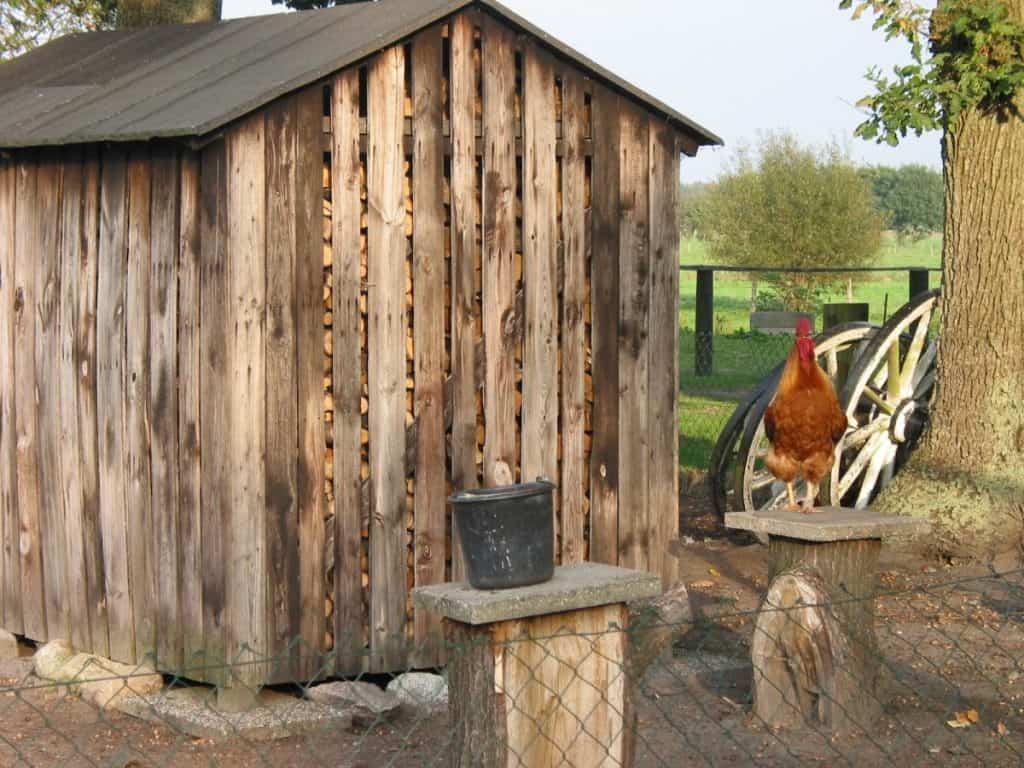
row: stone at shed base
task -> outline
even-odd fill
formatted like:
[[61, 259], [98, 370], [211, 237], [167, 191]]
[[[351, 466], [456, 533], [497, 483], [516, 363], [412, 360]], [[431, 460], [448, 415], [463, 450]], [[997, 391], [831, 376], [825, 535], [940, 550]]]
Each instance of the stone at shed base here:
[[76, 653], [69, 643], [62, 641], [51, 641], [38, 650], [33, 659], [34, 672], [39, 678], [69, 685], [69, 689], [102, 709], [116, 708], [127, 696], [150, 695], [163, 689], [163, 677], [152, 668], [145, 666], [127, 665], [84, 653]]
[[0, 629], [0, 659], [15, 659], [19, 657], [19, 648], [17, 638], [13, 635]]
[[339, 681], [314, 686], [306, 692], [306, 699], [337, 709], [352, 710], [353, 726], [360, 728], [368, 728], [379, 722], [392, 719], [397, 713], [401, 704], [400, 698], [393, 692], [383, 690], [374, 684], [355, 681]]
[[393, 694], [404, 704], [418, 710], [431, 710], [448, 706], [448, 685], [444, 678], [438, 675], [424, 673], [410, 672], [398, 676], [388, 684], [387, 691]]
[[351, 728], [351, 711], [299, 699], [293, 696], [266, 690], [261, 691], [248, 712], [228, 713], [220, 711], [217, 692], [211, 688], [198, 686], [171, 690], [158, 695], [126, 698], [118, 709], [124, 713], [145, 720], [166, 725], [176, 731], [196, 738], [217, 739], [243, 738], [252, 741], [265, 741], [282, 739], [320, 729]]
[[239, 685], [219, 687], [216, 694], [216, 707], [220, 712], [228, 714], [238, 714], [251, 711], [259, 706], [259, 691], [255, 691], [244, 685]]

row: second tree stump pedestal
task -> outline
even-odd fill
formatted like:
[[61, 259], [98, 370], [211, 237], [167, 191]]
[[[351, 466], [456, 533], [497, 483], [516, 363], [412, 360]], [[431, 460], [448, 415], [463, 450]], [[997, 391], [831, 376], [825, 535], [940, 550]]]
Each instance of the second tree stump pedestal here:
[[883, 537], [895, 534], [917, 534], [929, 531], [929, 521], [903, 517], [882, 517], [867, 511], [824, 507], [808, 515], [784, 511], [727, 513], [726, 527], [769, 535], [769, 588], [758, 615], [751, 650], [754, 686], [754, 715], [770, 727], [815, 726], [838, 732], [869, 729], [881, 709], [877, 688], [880, 659], [874, 627], [874, 604], [878, 558]]

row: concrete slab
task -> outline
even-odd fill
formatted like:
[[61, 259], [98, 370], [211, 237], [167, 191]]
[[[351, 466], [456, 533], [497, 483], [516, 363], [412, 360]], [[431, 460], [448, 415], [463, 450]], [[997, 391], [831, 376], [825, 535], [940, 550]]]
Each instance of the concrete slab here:
[[926, 534], [931, 530], [931, 522], [925, 519], [908, 517], [880, 516], [868, 510], [828, 507], [815, 509], [811, 514], [781, 510], [726, 513], [725, 524], [729, 528], [812, 542], [832, 542], [865, 539], [882, 539], [888, 536]]
[[20, 651], [17, 639], [14, 635], [3, 630], [0, 630], [0, 659], [17, 659], [20, 655]]
[[413, 589], [413, 602], [417, 607], [466, 624], [479, 625], [613, 604], [653, 597], [662, 593], [660, 577], [653, 574], [593, 563], [556, 568], [553, 579], [543, 584], [513, 589], [488, 591], [477, 590], [464, 583], [449, 583]]

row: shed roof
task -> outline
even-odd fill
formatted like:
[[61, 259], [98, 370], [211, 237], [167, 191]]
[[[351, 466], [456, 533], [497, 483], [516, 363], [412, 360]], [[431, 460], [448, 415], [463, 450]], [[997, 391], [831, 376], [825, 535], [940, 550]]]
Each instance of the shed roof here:
[[126, 141], [203, 136], [281, 96], [353, 64], [458, 11], [476, 4], [535, 36], [600, 79], [627, 94], [689, 134], [701, 145], [721, 144], [721, 139], [686, 117], [604, 69], [493, 0], [384, 0], [380, 2], [338, 6], [328, 9], [199, 24], [173, 25], [134, 30], [81, 33], [64, 36], [13, 60], [0, 63], [0, 148], [108, 141]]

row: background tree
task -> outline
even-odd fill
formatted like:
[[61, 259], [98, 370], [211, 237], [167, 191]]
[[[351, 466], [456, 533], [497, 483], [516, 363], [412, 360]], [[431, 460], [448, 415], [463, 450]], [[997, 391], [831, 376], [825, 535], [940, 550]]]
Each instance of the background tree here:
[[[721, 264], [750, 267], [855, 267], [870, 264], [880, 248], [883, 220], [874, 206], [870, 187], [835, 144], [821, 149], [802, 147], [791, 135], [783, 134], [765, 138], [754, 156], [741, 152], [734, 169], [721, 177], [699, 203], [697, 219], [713, 260]], [[757, 309], [759, 279], [770, 283], [772, 291], [788, 310], [809, 310], [819, 303], [825, 294], [844, 284], [845, 278], [820, 274], [764, 273], [751, 272], [752, 285], [751, 310]]]
[[337, 5], [345, 5], [366, 2], [376, 2], [376, 0], [271, 0], [275, 5], [284, 4], [293, 9], [298, 10], [306, 10], [318, 8], [324, 8]]
[[923, 165], [906, 165], [898, 168], [879, 166], [861, 169], [861, 174], [872, 186], [876, 207], [886, 215], [888, 225], [901, 237], [919, 238], [940, 231], [943, 225], [944, 193], [942, 174]]
[[131, 28], [151, 26], [162, 24], [190, 23], [221, 20], [222, 0], [117, 0], [116, 24], [118, 28]]
[[1024, 0], [939, 0], [934, 11], [904, 0], [841, 1], [840, 8], [875, 12], [875, 27], [910, 43], [914, 63], [897, 69], [889, 77], [876, 70], [868, 74], [876, 92], [861, 102], [870, 114], [858, 131], [861, 136], [895, 144], [910, 131], [943, 130], [943, 166], [946, 192], [943, 257], [943, 288], [937, 380], [929, 427], [912, 459], [879, 497], [875, 508], [888, 513], [928, 515], [937, 522], [937, 547], [949, 552], [980, 556], [1022, 547], [1024, 540], [1024, 149]]
[[688, 184], [681, 184], [678, 203], [678, 217], [680, 233], [684, 238], [691, 238], [700, 237], [699, 222], [699, 207], [706, 196], [712, 185], [704, 182], [697, 182]]

